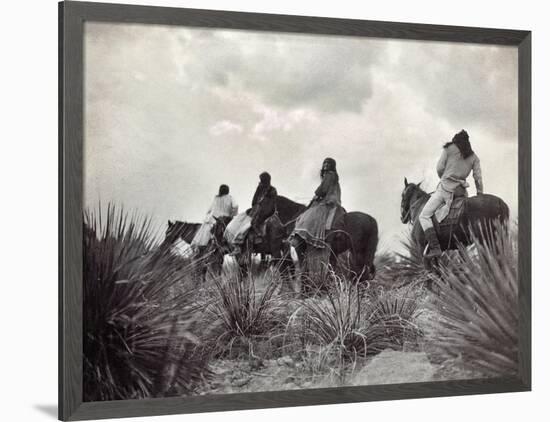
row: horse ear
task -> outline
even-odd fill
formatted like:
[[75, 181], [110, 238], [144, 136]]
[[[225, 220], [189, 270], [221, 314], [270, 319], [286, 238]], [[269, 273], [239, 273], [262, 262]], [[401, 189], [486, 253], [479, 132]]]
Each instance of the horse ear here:
[[406, 176], [404, 179], [404, 183], [405, 187], [407, 187], [409, 183], [408, 182]]
[[168, 220], [168, 227], [172, 227], [174, 223], [170, 220]]

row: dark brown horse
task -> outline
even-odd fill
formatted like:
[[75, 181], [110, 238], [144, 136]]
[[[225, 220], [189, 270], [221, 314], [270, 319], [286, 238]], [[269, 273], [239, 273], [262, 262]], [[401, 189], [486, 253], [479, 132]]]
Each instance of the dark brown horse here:
[[[339, 255], [349, 251], [351, 276], [359, 280], [373, 280], [375, 273], [374, 258], [378, 242], [378, 228], [376, 220], [369, 215], [361, 212], [351, 212], [343, 215], [334, 222], [333, 227], [338, 228], [328, 233], [326, 238], [329, 254], [329, 262], [333, 268], [337, 268], [337, 259]], [[290, 247], [286, 241], [294, 229], [297, 218], [308, 208], [304, 205], [296, 203], [282, 196], [277, 196], [276, 210], [283, 227], [275, 229], [276, 235], [271, 238], [276, 239], [275, 243], [283, 255], [283, 259], [288, 258], [288, 265], [294, 267], [290, 254]], [[296, 249], [303, 275], [306, 269], [306, 256], [310, 248], [305, 242], [301, 242]]]
[[[265, 223], [265, 233], [260, 237], [255, 234], [253, 229], [250, 230], [245, 238], [243, 252], [238, 259], [242, 269], [245, 271], [250, 267], [252, 254], [258, 254], [271, 256], [271, 264], [276, 265], [283, 274], [291, 276], [294, 272], [294, 263], [291, 256], [289, 243], [286, 241], [293, 227], [293, 224], [298, 216], [306, 209], [305, 205], [297, 203], [283, 196], [277, 196], [275, 202], [275, 213], [268, 218]], [[255, 207], [262, 208], [262, 200]], [[253, 209], [252, 212], [260, 212]]]
[[[442, 251], [456, 249], [461, 245], [469, 245], [473, 243], [472, 235], [480, 239], [486, 238], [496, 228], [496, 224], [507, 226], [509, 217], [509, 208], [501, 198], [488, 194], [482, 194], [465, 199], [464, 210], [457, 224], [452, 226], [446, 225], [440, 226], [438, 237]], [[412, 239], [423, 252], [426, 248], [427, 243], [419, 220], [419, 216], [430, 195], [421, 188], [419, 184], [409, 183], [405, 177], [401, 203], [401, 220], [404, 224], [412, 223]], [[431, 268], [434, 263], [425, 261], [426, 268]]]
[[[345, 270], [344, 275], [353, 282], [362, 282], [374, 279], [376, 272], [374, 259], [378, 243], [378, 228], [376, 220], [368, 214], [360, 212], [348, 212], [336, 219], [333, 225], [334, 229], [327, 232], [325, 241], [327, 246], [326, 251], [309, 245], [302, 239], [298, 243], [296, 250], [303, 274], [308, 271], [312, 261], [310, 257], [321, 256], [321, 265], [326, 264], [326, 256], [332, 269]], [[309, 295], [317, 290], [322, 291], [328, 287], [323, 279], [320, 284], [314, 281], [310, 274], [302, 278], [302, 293]], [[338, 261], [339, 255], [348, 252], [348, 264], [343, 269]]]

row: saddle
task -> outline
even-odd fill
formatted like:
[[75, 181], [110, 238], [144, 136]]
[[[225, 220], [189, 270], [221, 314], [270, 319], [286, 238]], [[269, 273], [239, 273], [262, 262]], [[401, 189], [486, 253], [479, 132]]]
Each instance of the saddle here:
[[337, 228], [339, 221], [341, 224], [341, 217], [342, 217], [346, 214], [346, 210], [342, 207], [341, 206], [337, 206], [332, 208], [330, 212], [327, 219], [325, 228], [326, 232], [328, 232], [332, 230], [338, 230], [342, 228], [338, 227]]
[[466, 201], [468, 197], [463, 195], [459, 196], [455, 195], [449, 209], [447, 216], [440, 222], [438, 222], [435, 213], [432, 217], [432, 221], [435, 229], [437, 233], [440, 233], [442, 230], [450, 228], [458, 224], [464, 212], [465, 208]]

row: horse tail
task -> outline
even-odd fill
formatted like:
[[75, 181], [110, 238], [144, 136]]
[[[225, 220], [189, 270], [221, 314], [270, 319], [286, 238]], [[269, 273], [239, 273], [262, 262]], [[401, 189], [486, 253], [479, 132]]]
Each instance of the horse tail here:
[[508, 206], [503, 200], [499, 198], [500, 199], [499, 204], [499, 213], [498, 217], [499, 221], [505, 230], [507, 231], [509, 223], [510, 212]]
[[375, 255], [377, 248], [379, 239], [378, 232], [378, 227], [377, 223], [375, 219], [371, 217], [372, 221], [372, 229], [369, 233], [366, 243], [366, 247], [365, 254], [366, 262], [369, 266], [374, 275], [376, 270], [374, 264]]

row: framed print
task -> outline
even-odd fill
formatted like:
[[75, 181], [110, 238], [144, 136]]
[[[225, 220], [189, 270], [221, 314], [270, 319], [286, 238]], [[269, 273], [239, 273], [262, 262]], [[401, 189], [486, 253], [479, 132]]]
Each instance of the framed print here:
[[59, 418], [65, 420], [153, 415], [521, 391], [531, 389], [531, 110], [531, 33], [526, 31], [78, 2], [59, 3], [59, 308]]

